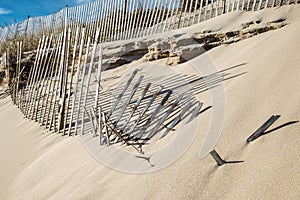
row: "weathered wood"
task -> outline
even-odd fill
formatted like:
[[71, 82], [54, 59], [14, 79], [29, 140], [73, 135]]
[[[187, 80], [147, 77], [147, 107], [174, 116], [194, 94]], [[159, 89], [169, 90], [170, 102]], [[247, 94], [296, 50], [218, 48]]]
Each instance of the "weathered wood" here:
[[[215, 17], [217, 17], [219, 13], [218, 14], [219, 6], [219, 0], [216, 0], [215, 13]], [[239, 1], [240, 1], [241, 0], [239, 0]], [[239, 6], [238, 7], [239, 9]]]
[[86, 108], [85, 106], [84, 109], [84, 110], [90, 120], [92, 124], [94, 136], [96, 136], [96, 128], [93, 115], [91, 111], [89, 113]]
[[254, 0], [252, 7], [252, 11], [255, 11], [255, 7], [256, 3], [257, 0]]
[[[61, 33], [58, 40], [58, 44], [57, 49], [55, 61], [53, 64], [53, 69], [54, 73], [52, 78], [51, 76], [50, 84], [48, 90], [48, 94], [50, 94], [50, 100], [48, 96], [46, 100], [47, 103], [48, 101], [47, 106], [45, 109], [46, 111], [44, 112], [48, 115], [45, 118], [46, 127], [47, 129], [49, 124], [49, 128], [51, 131], [52, 120], [51, 120], [55, 110], [55, 99], [58, 82], [57, 78], [59, 75], [59, 71], [60, 67], [59, 62], [61, 54], [62, 47], [63, 33]], [[50, 119], [50, 124], [49, 122]], [[53, 103], [53, 107], [52, 105]]]
[[200, 0], [200, 6], [198, 19], [198, 23], [202, 22], [201, 21], [201, 17], [202, 11], [203, 0]]
[[219, 167], [220, 166], [221, 166], [226, 163], [219, 155], [215, 150], [214, 150], [210, 152], [210, 154], [214, 159], [217, 163]]
[[[149, 26], [148, 30], [146, 35], [152, 35], [153, 33], [154, 26], [157, 18], [158, 12], [159, 2], [161, 1], [157, 0], [156, 0], [154, 4], [154, 7], [152, 13], [153, 14], [151, 18], [152, 19], [153, 19], [152, 23], [153, 22], [151, 27]], [[149, 22], [150, 24], [150, 21]]]
[[210, 8], [209, 13], [209, 18], [210, 20], [213, 16], [212, 17], [213, 13], [213, 8], [214, 2], [212, 1], [209, 5]]
[[20, 73], [21, 58], [22, 48], [22, 42], [20, 41], [18, 42], [17, 51], [17, 58], [16, 75], [16, 82], [15, 89], [16, 87], [15, 91], [14, 96], [15, 94], [14, 104], [16, 104], [19, 108], [19, 102], [18, 93], [19, 89]]
[[242, 11], [246, 9], [244, 9], [245, 7], [245, 0], [242, 0], [242, 10], [241, 8]]
[[59, 35], [58, 40], [54, 48], [55, 52], [55, 55], [52, 63], [51, 64], [50, 74], [49, 75], [46, 81], [46, 89], [45, 93], [47, 94], [45, 98], [43, 99], [42, 104], [46, 106], [45, 107], [42, 111], [41, 113], [41, 117], [40, 117], [42, 125], [48, 125], [47, 122], [45, 123], [46, 116], [50, 110], [48, 110], [51, 105], [52, 102], [49, 102], [49, 98], [53, 93], [53, 81], [54, 83], [52, 76], [54, 76], [55, 78], [57, 68], [55, 67], [57, 63], [57, 60], [59, 56], [59, 48], [61, 43], [62, 37], [62, 35]]
[[131, 146], [140, 153], [144, 153], [142, 151], [133, 145], [131, 144], [125, 139], [123, 137], [120, 133], [119, 134], [117, 130], [116, 132], [116, 129], [112, 127], [112, 126], [107, 123], [107, 119], [103, 121], [104, 125], [112, 131], [110, 132], [112, 132], [123, 142], [128, 146]]
[[170, 29], [172, 30], [176, 28], [176, 23], [177, 17], [179, 10], [179, 6], [181, 2], [180, 1], [176, 1], [175, 7], [173, 13], [170, 23]]
[[117, 40], [116, 36], [117, 38], [117, 8], [118, 10], [116, 3], [118, 1], [114, 0], [112, 2], [112, 16], [113, 14], [112, 18], [113, 20], [112, 27], [111, 31], [112, 29], [112, 41], [113, 41]]
[[31, 118], [32, 111], [33, 105], [34, 100], [35, 102], [35, 95], [36, 89], [38, 82], [39, 73], [41, 69], [40, 61], [44, 58], [44, 55], [47, 47], [48, 35], [47, 37], [43, 37], [44, 40], [43, 45], [41, 49], [41, 53], [38, 58], [36, 70], [35, 69], [34, 73], [31, 92], [29, 97], [30, 99], [30, 101], [28, 103], [28, 113], [27, 117], [30, 118]]
[[248, 0], [247, 9], [248, 12], [250, 9], [250, 4], [251, 0]]
[[37, 69], [36, 69], [38, 64], [37, 64], [41, 53], [41, 49], [42, 49], [45, 37], [44, 35], [43, 38], [39, 40], [39, 43], [33, 67], [30, 69], [30, 73], [28, 78], [27, 85], [26, 87], [28, 91], [28, 95], [26, 99], [25, 111], [25, 115], [27, 118], [29, 113], [28, 111], [28, 107], [31, 101], [31, 95], [33, 86], [32, 86], [34, 82], [33, 81]]
[[266, 0], [264, 9], [266, 9], [268, 6], [268, 1], [270, 0]]
[[108, 3], [109, 3], [108, 1], [104, 1], [105, 3], [104, 8], [105, 8], [103, 16], [104, 18], [104, 23], [103, 27], [104, 25], [103, 32], [103, 41], [106, 41], [107, 40], [108, 24], [107, 26], [108, 22], [108, 18], [109, 20], [108, 16], [109, 12], [108, 14]]
[[[71, 67], [69, 88], [67, 96], [66, 109], [66, 116], [64, 120], [64, 123], [66, 126], [68, 117], [70, 102], [71, 98], [71, 94], [73, 82], [74, 70], [76, 56], [77, 50], [78, 40], [80, 31], [79, 27], [77, 27], [76, 32], [75, 38], [75, 42], [73, 48], [73, 53]], [[70, 120], [68, 129], [69, 129], [70, 131], [72, 122]]]
[[102, 113], [102, 121], [104, 126], [106, 130], [105, 133], [107, 147], [108, 146], [110, 145], [109, 134], [107, 123], [107, 121], [105, 120], [107, 120], [105, 115], [102, 111], [101, 115]]
[[[70, 124], [72, 124], [73, 120], [74, 111], [75, 107], [76, 109], [75, 104], [77, 96], [78, 86], [79, 84], [80, 70], [82, 55], [84, 43], [85, 33], [85, 28], [83, 28], [81, 34], [81, 38], [79, 51], [77, 67], [76, 73], [75, 84], [75, 88], [73, 92], [72, 105], [70, 117]], [[71, 128], [69, 128], [68, 136], [69, 135], [70, 137], [71, 133]], [[78, 119], [79, 118], [75, 119], [78, 120]], [[76, 129], [76, 126], [75, 127]], [[76, 135], [76, 132], [75, 133]]]
[[193, 2], [196, 0], [190, 0], [190, 4], [189, 11], [187, 17], [187, 22], [185, 27], [189, 26], [190, 24], [190, 19], [192, 14], [192, 10]]
[[[39, 121], [40, 123], [42, 119], [42, 117], [43, 103], [46, 97], [42, 98], [39, 98], [46, 95], [47, 97], [48, 95], [47, 90], [47, 86], [49, 78], [49, 71], [51, 67], [52, 66], [50, 66], [53, 59], [53, 57], [56, 53], [57, 45], [56, 43], [54, 47], [51, 51], [49, 58], [47, 58], [47, 62], [44, 67], [45, 69], [45, 71], [42, 79], [41, 82], [39, 90], [37, 92], [37, 97], [38, 97], [36, 102], [35, 103], [35, 107], [34, 109], [35, 115], [34, 119]], [[38, 111], [40, 108], [40, 113], [39, 111], [40, 116], [38, 120]], [[42, 100], [42, 104], [41, 106], [41, 102]]]
[[274, 115], [272, 116], [258, 129], [250, 136], [247, 140], [248, 143], [253, 141], [262, 135], [264, 131], [268, 129], [280, 116], [281, 115]]
[[156, 1], [145, 0], [141, 6], [140, 14], [138, 20], [138, 25], [137, 30], [136, 37], [144, 36], [147, 35], [147, 31], [145, 31], [146, 27], [150, 26], [149, 25], [149, 21], [151, 16], [153, 17], [154, 12], [146, 12], [152, 10], [147, 8], [151, 8], [155, 7]]
[[[85, 85], [86, 86], [86, 90], [84, 96], [85, 94], [84, 99], [84, 106], [85, 108], [87, 103], [87, 99], [90, 83], [90, 81], [92, 70], [95, 57], [96, 49], [97, 49], [97, 45], [98, 41], [95, 41], [93, 47], [91, 61], [90, 59], [90, 64], [88, 72], [87, 81]], [[81, 127], [81, 135], [83, 134], [84, 120], [83, 123], [81, 125], [82, 129]], [[98, 28], [96, 35], [96, 37], [97, 39], [99, 35], [99, 31], [100, 31]]]
[[102, 145], [103, 143], [103, 138], [104, 138], [102, 130], [103, 128], [102, 123], [102, 119], [101, 112], [102, 114], [101, 106], [98, 110], [98, 130], [99, 140], [99, 144]]
[[97, 76], [97, 80], [96, 78], [97, 82], [96, 89], [95, 104], [94, 107], [96, 111], [97, 111], [99, 99], [99, 95], [101, 86], [100, 82], [101, 82], [102, 65], [102, 62], [103, 50], [101, 46], [100, 47], [98, 57], [98, 63]]
[[167, 30], [169, 30], [170, 26], [170, 22], [172, 18], [173, 14], [173, 10], [175, 5], [175, 1], [171, 1], [169, 4], [167, 12], [166, 19], [164, 21], [163, 26], [161, 31], [163, 32]]
[[90, 110], [90, 116], [91, 116], [93, 121], [92, 121], [94, 129], [94, 137], [99, 136], [97, 133], [99, 132], [99, 129], [100, 127], [98, 123], [98, 119], [94, 108], [91, 107]]
[[[88, 41], [85, 54], [85, 58], [83, 67], [82, 72], [80, 87], [79, 95], [78, 98], [79, 98], [78, 103], [77, 110], [77, 114], [75, 126], [75, 134], [77, 134], [78, 124], [79, 119], [81, 115], [80, 116], [81, 112], [81, 102], [83, 91], [83, 89], [85, 78], [84, 79], [86, 71], [87, 63], [89, 52], [90, 41], [91, 39], [92, 38], [88, 37]], [[81, 127], [84, 122], [82, 120], [81, 122]]]
[[119, 40], [120, 39], [120, 35], [121, 19], [121, 7], [118, 5], [120, 5], [120, 1], [122, 0], [116, 0], [117, 2], [118, 7], [116, 13], [117, 11], [117, 15], [116, 20], [117, 18], [116, 26], [117, 24], [116, 33], [117, 33], [116, 36], [116, 40]]
[[262, 5], [262, 0], [259, 1], [258, 10], [260, 10]]
[[[100, 34], [102, 31], [100, 25], [101, 21], [102, 7], [103, 2], [104, 1], [100, 0], [96, 2], [98, 2], [97, 8], [96, 6], [97, 15], [96, 22], [96, 27], [94, 28], [99, 28], [100, 30]], [[101, 43], [101, 37], [97, 39], [100, 41]]]
[[124, 28], [122, 34], [122, 39], [126, 40], [124, 39], [126, 39], [126, 34], [129, 27], [128, 26], [128, 15], [129, 9], [128, 0], [125, 0], [124, 3], [125, 8], [125, 12], [124, 15], [125, 13], [123, 24], [124, 24]]
[[59, 95], [58, 119], [58, 131], [62, 131], [62, 134], [65, 134], [65, 123], [64, 125], [65, 120], [66, 98], [67, 87], [68, 73], [68, 63], [69, 57], [70, 41], [71, 31], [69, 27], [68, 8], [68, 6], [66, 6], [65, 11], [65, 15], [64, 24], [65, 22], [64, 31], [64, 38], [62, 55], [61, 60], [62, 69], [60, 82]]
[[[164, 1], [166, 0], [162, 0], [160, 1], [161, 3], [159, 8], [158, 17], [157, 15], [157, 20], [158, 21], [154, 22], [153, 29], [153, 33], [150, 35], [158, 33], [158, 28], [162, 22], [162, 20], [164, 16], [165, 15], [161, 13], [164, 12], [165, 12], [165, 8], [166, 8], [164, 4]], [[164, 10], [163, 8], [164, 6]]]
[[107, 29], [106, 36], [106, 41], [111, 41], [111, 36], [112, 32], [111, 29], [112, 23], [111, 25], [112, 19], [112, 14], [111, 10], [112, 6], [112, 1], [108, 1], [107, 8], [107, 18], [106, 31]]
[[50, 108], [51, 114], [48, 116], [51, 117], [50, 124], [50, 130], [54, 129], [54, 132], [59, 131], [58, 128], [57, 126], [56, 128], [56, 119], [58, 114], [59, 106], [60, 105], [63, 103], [59, 102], [60, 98], [61, 86], [63, 78], [63, 74], [64, 66], [61, 62], [63, 60], [62, 57], [64, 49], [63, 47], [65, 44], [65, 32], [63, 32], [62, 35], [61, 46], [59, 49], [59, 53], [60, 57], [58, 57], [57, 64], [57, 71], [55, 83], [53, 90], [53, 94], [51, 98], [51, 102], [53, 102], [53, 107]]
[[208, 11], [208, 0], [205, 0], [205, 6], [204, 11], [205, 9], [204, 14], [205, 15], [204, 18], [206, 21], [208, 19], [207, 15]]
[[128, 21], [129, 23], [127, 25], [128, 27], [126, 31], [125, 39], [130, 39], [131, 35], [130, 36], [131, 30], [134, 28], [132, 27], [134, 12], [135, 4], [135, 0], [131, 1], [133, 0], [130, 0], [130, 7]]
[[52, 33], [48, 42], [47, 47], [45, 50], [45, 54], [43, 57], [43, 61], [40, 66], [40, 68], [35, 85], [35, 92], [33, 93], [33, 97], [34, 101], [30, 104], [32, 104], [31, 109], [32, 114], [31, 115], [31, 119], [36, 120], [37, 120], [38, 111], [39, 107], [37, 106], [40, 100], [41, 95], [41, 91], [43, 88], [43, 80], [45, 72], [47, 69], [47, 63], [49, 63], [50, 62], [49, 55], [53, 38], [53, 37]]

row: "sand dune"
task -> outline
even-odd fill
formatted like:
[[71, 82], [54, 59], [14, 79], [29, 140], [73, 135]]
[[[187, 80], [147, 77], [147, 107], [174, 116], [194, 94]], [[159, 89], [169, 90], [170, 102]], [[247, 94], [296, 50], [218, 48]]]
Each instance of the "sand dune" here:
[[[252, 26], [260, 26], [275, 19], [285, 19], [287, 25], [279, 29], [263, 33], [241, 41], [219, 46], [195, 58], [189, 62], [173, 66], [165, 66], [179, 73], [191, 75], [197, 73], [193, 65], [201, 66], [207, 64], [207, 60], [226, 74], [223, 81], [226, 98], [226, 114], [222, 134], [215, 148], [226, 161], [245, 161], [241, 163], [229, 164], [218, 167], [211, 157], [199, 158], [201, 148], [212, 118], [214, 108], [209, 91], [203, 91], [195, 96], [212, 108], [202, 113], [198, 118], [200, 126], [196, 136], [191, 146], [185, 154], [173, 164], [161, 170], [146, 174], [134, 174], [119, 172], [104, 166], [93, 158], [83, 146], [79, 137], [63, 137], [46, 132], [35, 123], [24, 119], [18, 109], [11, 104], [9, 97], [0, 100], [0, 125], [1, 148], [0, 155], [1, 159], [0, 170], [0, 199], [300, 199], [300, 175], [299, 148], [300, 112], [300, 66], [300, 36], [300, 7], [296, 5], [245, 13], [236, 12], [221, 16], [184, 30], [184, 33], [193, 28], [202, 30], [217, 29], [217, 32], [226, 32], [240, 29], [245, 22], [262, 21]], [[270, 132], [249, 144], [245, 140], [270, 117], [276, 114], [282, 116], [269, 128]], [[121, 75], [141, 61], [135, 61], [130, 64], [107, 72], [103, 76]], [[167, 59], [155, 61], [162, 65]]]

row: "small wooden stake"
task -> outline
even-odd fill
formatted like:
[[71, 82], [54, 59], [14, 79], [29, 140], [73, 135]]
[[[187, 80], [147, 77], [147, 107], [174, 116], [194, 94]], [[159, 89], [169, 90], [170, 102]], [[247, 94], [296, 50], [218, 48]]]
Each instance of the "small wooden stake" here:
[[264, 131], [268, 129], [280, 116], [281, 115], [274, 115], [272, 116], [258, 129], [250, 136], [247, 140], [248, 143], [253, 141], [262, 135]]
[[217, 150], [214, 150], [210, 152], [210, 154], [214, 159], [217, 163], [219, 167], [220, 166], [221, 166], [226, 163], [219, 155], [216, 151]]

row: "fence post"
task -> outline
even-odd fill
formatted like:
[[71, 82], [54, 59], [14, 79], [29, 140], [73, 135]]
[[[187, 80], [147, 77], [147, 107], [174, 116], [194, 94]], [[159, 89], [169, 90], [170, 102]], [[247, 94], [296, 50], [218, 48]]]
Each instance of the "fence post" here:
[[198, 19], [198, 23], [202, 22], [201, 21], [202, 8], [203, 0], [201, 0], [200, 3], [199, 15]]
[[[152, 20], [154, 16], [154, 9], [155, 7], [156, 9], [157, 0], [152, 0], [150, 4], [150, 0], [147, 0], [147, 4], [145, 3], [144, 5], [146, 10], [142, 9], [142, 15], [140, 19], [139, 26], [138, 35], [136, 36], [144, 36], [148, 35], [149, 28], [151, 23], [150, 22], [150, 15]], [[145, 21], [144, 18], [144, 14], [147, 14], [147, 19], [145, 15]], [[147, 7], [150, 5], [149, 12], [147, 8]], [[153, 5], [154, 7], [153, 9], [151, 8]], [[146, 0], [145, 1], [146, 3]]]
[[[77, 134], [78, 122], [81, 115], [80, 114], [82, 109], [81, 106], [81, 99], [83, 91], [84, 82], [84, 78], [85, 76], [87, 63], [89, 52], [90, 41], [90, 37], [88, 37], [88, 40], [85, 54], [85, 58], [82, 71], [81, 81], [80, 85], [81, 83], [79, 95], [78, 108], [77, 106], [78, 110], [76, 119], [75, 130], [75, 134]], [[84, 122], [85, 121], [81, 121], [81, 127]]]
[[[82, 55], [83, 48], [84, 44], [85, 32], [85, 28], [82, 29], [80, 45], [79, 50], [78, 60], [76, 74], [76, 79], [75, 77], [76, 83], [73, 96], [72, 102], [71, 106], [72, 105], [70, 117], [70, 124], [72, 124], [73, 117], [74, 113], [75, 106], [77, 95], [78, 87], [79, 83], [80, 71]], [[71, 134], [71, 127], [68, 132], [69, 137]], [[76, 120], [78, 121], [78, 117]], [[76, 130], [76, 125], [75, 128]], [[77, 125], [77, 122], [76, 123]], [[75, 133], [76, 135], [76, 132]]]

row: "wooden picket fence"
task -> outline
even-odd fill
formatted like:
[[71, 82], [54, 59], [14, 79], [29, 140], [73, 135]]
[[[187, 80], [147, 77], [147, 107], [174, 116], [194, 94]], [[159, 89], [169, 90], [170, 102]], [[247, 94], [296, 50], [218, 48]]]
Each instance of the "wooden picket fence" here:
[[[87, 33], [85, 28], [77, 27], [74, 40], [70, 28], [66, 28], [59, 36], [44, 36], [40, 39], [34, 63], [26, 83], [21, 83], [20, 78], [25, 68], [21, 69], [22, 41], [18, 46], [16, 74], [10, 83], [11, 98], [27, 118], [38, 122], [47, 129], [53, 132], [71, 136], [74, 135], [92, 133], [95, 137], [99, 137], [100, 143], [108, 145], [121, 142], [132, 147], [139, 152], [143, 153], [142, 146], [159, 132], [165, 129], [160, 139], [168, 135], [178, 123], [188, 116], [192, 119], [196, 117], [203, 105], [194, 98], [191, 91], [178, 95], [174, 95], [172, 90], [159, 85], [155, 85], [150, 82], [143, 84], [144, 77], [142, 74], [135, 82], [134, 80], [139, 70], [134, 70], [124, 85], [117, 91], [116, 96], [103, 93], [101, 87], [102, 61], [103, 50], [97, 40], [92, 43], [90, 37], [88, 37], [87, 45], [84, 44], [84, 39]], [[96, 31], [96, 38], [99, 38], [100, 30], [99, 27]], [[111, 99], [111, 105], [108, 100], [109, 95]]]
[[[238, 10], [247, 10], [251, 11], [269, 7], [278, 6], [298, 2], [269, 0], [231, 1], [184, 1], [145, 1], [142, 5], [135, 1], [126, 2], [119, 1], [98, 1], [72, 8], [66, 8], [57, 14], [55, 22], [45, 22], [41, 29], [43, 34], [39, 39], [34, 62], [26, 79], [23, 78], [24, 70], [22, 63], [23, 40], [17, 41], [16, 60], [16, 68], [9, 82], [9, 91], [13, 101], [28, 119], [35, 120], [49, 130], [58, 133], [69, 136], [91, 132], [100, 139], [100, 143], [109, 145], [120, 141], [135, 148], [138, 152], [142, 152], [141, 146], [161, 130], [166, 129], [161, 138], [166, 136], [182, 119], [189, 112], [194, 119], [201, 108], [201, 103], [191, 99], [190, 95], [180, 96], [172, 95], [172, 91], [164, 90], [162, 85], [152, 90], [150, 81], [142, 85], [143, 76], [139, 77], [137, 81], [132, 83], [137, 71], [133, 72], [124, 86], [112, 100], [111, 106], [104, 101], [106, 97], [101, 89], [102, 57], [103, 51], [101, 45], [107, 41], [122, 40], [150, 35], [164, 31], [187, 27], [222, 14]], [[24, 35], [42, 34], [30, 28], [28, 19]], [[151, 99], [142, 107], [141, 102], [147, 99]], [[105, 9], [99, 13], [99, 6]], [[96, 17], [92, 17], [92, 13], [97, 13]], [[63, 19], [59, 21], [57, 16]], [[9, 51], [5, 57], [9, 57]], [[116, 20], [112, 25], [112, 20]]]
[[[73, 34], [79, 25], [86, 28], [86, 34], [85, 43], [87, 43], [87, 39], [90, 35], [92, 43], [96, 40], [100, 42], [112, 41], [128, 39], [141, 37], [176, 29], [187, 27], [229, 12], [240, 10], [245, 11], [254, 11], [267, 8], [299, 3], [299, 0], [146, 0], [142, 1], [138, 0], [113, 0], [111, 1], [100, 0], [73, 7], [67, 7], [54, 14], [46, 16], [29, 18], [22, 22], [0, 28], [0, 41], [7, 41], [13, 38], [28, 38], [30, 39], [44, 35], [58, 35], [63, 31], [66, 22], [65, 17], [69, 19], [67, 22]], [[97, 27], [100, 29], [99, 39], [95, 39]]]

